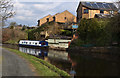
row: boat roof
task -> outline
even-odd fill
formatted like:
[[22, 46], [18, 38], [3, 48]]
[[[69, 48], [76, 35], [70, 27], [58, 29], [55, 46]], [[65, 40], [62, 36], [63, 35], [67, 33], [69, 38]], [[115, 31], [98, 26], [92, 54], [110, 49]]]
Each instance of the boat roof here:
[[45, 41], [34, 40], [19, 40], [22, 41], [30, 41], [39, 42], [37, 41], [42, 42], [47, 42]]

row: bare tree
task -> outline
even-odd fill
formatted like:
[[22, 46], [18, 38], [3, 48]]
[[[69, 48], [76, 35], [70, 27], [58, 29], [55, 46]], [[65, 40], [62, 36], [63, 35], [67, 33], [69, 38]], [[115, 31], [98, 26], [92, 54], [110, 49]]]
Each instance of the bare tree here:
[[116, 1], [113, 0], [114, 3], [118, 9], [119, 11], [120, 9], [120, 0], [116, 0]]
[[0, 16], [2, 19], [2, 25], [3, 27], [3, 23], [6, 19], [7, 21], [7, 18], [11, 18], [15, 13], [15, 11], [13, 9], [14, 5], [13, 7], [13, 3], [12, 0], [0, 0]]
[[119, 0], [117, 4], [118, 4], [118, 8], [120, 11], [120, 0]]

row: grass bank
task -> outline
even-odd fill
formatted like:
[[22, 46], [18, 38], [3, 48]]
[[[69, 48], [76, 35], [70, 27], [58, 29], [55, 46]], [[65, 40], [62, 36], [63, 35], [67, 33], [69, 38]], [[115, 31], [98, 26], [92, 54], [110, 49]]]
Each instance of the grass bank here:
[[23, 53], [19, 51], [14, 49], [6, 48], [8, 50], [12, 52], [14, 52], [18, 55], [21, 56], [27, 60], [35, 67], [35, 71], [36, 71], [38, 75], [43, 76], [52, 76], [56, 77], [57, 76], [59, 78], [63, 77], [66, 78], [70, 78], [70, 75], [69, 74], [62, 70], [61, 70], [53, 65], [43, 60], [31, 55], [24, 53]]

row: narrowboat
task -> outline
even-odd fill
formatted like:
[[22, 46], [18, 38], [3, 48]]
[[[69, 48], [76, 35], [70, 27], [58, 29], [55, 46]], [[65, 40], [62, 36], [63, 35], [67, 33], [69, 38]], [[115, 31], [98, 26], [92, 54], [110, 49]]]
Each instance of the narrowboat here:
[[48, 42], [46, 41], [41, 41], [29, 40], [20, 40], [19, 42], [19, 46], [23, 46], [36, 47], [48, 47]]
[[68, 48], [71, 41], [72, 40], [60, 39], [47, 39], [49, 40], [44, 40], [48, 42], [48, 44], [49, 48], [53, 49], [57, 49], [57, 48], [62, 50], [66, 50]]

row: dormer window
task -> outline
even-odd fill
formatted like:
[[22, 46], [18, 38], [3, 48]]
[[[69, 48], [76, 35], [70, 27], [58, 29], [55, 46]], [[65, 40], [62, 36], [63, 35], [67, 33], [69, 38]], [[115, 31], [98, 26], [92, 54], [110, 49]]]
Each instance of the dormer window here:
[[88, 14], [89, 12], [89, 10], [88, 9], [84, 9], [84, 14]]

